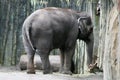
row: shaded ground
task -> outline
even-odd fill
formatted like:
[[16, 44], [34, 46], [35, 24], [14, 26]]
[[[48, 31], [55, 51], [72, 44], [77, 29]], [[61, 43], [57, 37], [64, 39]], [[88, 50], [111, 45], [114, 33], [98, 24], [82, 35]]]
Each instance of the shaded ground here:
[[0, 80], [103, 80], [103, 76], [102, 73], [90, 74], [81, 75], [75, 74], [71, 76], [70, 75], [66, 75], [58, 73], [49, 74], [45, 75], [42, 74], [42, 71], [38, 71], [37, 69], [36, 74], [26, 74], [26, 71], [20, 71], [18, 68], [14, 67], [0, 67]]

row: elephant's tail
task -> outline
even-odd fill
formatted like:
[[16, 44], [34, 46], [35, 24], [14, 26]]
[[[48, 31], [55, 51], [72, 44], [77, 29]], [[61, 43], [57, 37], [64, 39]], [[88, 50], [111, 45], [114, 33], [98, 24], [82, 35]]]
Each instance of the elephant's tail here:
[[31, 27], [28, 27], [26, 31], [27, 36], [29, 43], [33, 50], [35, 50], [31, 41], [30, 37]]
[[31, 27], [29, 26], [30, 27], [23, 25], [23, 30], [22, 28], [23, 35], [23, 39], [25, 39], [32, 49], [35, 50], [35, 48], [34, 48], [32, 43], [31, 40], [30, 35], [31, 31]]

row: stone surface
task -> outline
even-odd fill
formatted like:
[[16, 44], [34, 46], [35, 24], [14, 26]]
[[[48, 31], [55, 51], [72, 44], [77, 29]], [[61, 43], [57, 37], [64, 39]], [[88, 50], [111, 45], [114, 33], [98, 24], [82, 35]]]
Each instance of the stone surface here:
[[103, 76], [102, 73], [90, 74], [86, 74], [82, 75], [78, 74], [73, 74], [72, 76], [70, 75], [61, 74], [57, 73], [54, 72], [53, 74], [49, 74], [45, 75], [42, 73], [43, 72], [38, 70], [37, 69], [36, 74], [27, 74], [26, 71], [20, 71], [18, 68], [14, 67], [0, 67], [0, 80], [103, 80]]

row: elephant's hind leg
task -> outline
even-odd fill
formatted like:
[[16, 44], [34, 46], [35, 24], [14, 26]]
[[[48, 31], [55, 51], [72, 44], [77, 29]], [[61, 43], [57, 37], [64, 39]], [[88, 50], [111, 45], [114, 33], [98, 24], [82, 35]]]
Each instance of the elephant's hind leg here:
[[46, 48], [46, 50], [39, 50], [39, 54], [41, 58], [43, 69], [43, 74], [51, 74], [52, 72], [52, 70], [49, 59], [49, 52]]
[[27, 73], [30, 74], [35, 74], [34, 64], [34, 60], [35, 50], [34, 50], [29, 46], [27, 45], [29, 45], [27, 41], [26, 43], [24, 43], [25, 50], [27, 54], [27, 60], [28, 58], [27, 67]]
[[30, 51], [29, 53], [29, 50], [27, 55], [28, 57], [27, 69], [27, 73], [30, 74], [35, 74], [34, 61], [34, 57], [35, 51]]
[[27, 67], [27, 73], [30, 74], [35, 74], [34, 64], [34, 60], [35, 50], [33, 50], [33, 49], [29, 43], [28, 38], [27, 40], [26, 36], [23, 36], [23, 41], [25, 50], [27, 54], [27, 60], [28, 58]]

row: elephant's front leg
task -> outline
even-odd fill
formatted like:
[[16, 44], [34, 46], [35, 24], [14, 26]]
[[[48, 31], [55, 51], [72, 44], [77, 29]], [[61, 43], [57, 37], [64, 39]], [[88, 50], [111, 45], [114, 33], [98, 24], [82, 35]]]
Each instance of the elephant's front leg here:
[[61, 52], [60, 55], [60, 64], [61, 62], [59, 71], [61, 74], [64, 70], [64, 52], [61, 48], [60, 51]]
[[72, 75], [71, 68], [72, 60], [75, 48], [71, 48], [73, 49], [69, 48], [71, 49], [65, 51], [64, 56], [65, 56], [64, 63], [64, 69], [63, 73], [65, 74], [69, 74]]

